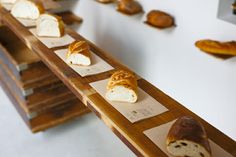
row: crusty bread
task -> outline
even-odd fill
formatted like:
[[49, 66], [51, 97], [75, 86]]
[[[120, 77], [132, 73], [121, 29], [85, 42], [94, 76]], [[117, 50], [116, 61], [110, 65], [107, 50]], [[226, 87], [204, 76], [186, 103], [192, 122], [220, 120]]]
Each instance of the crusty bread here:
[[184, 117], [179, 118], [172, 126], [168, 133], [166, 143], [168, 152], [174, 156], [179, 157], [209, 157], [211, 156], [211, 152], [207, 136], [205, 131], [202, 125], [197, 121], [191, 117], [187, 116], [182, 116]]
[[130, 15], [139, 13], [143, 11], [142, 7], [139, 3], [138, 1], [134, 0], [120, 0], [119, 2], [118, 0], [117, 6], [117, 10], [126, 14], [129, 14]]
[[37, 19], [36, 24], [37, 35], [41, 37], [60, 37], [64, 35], [64, 24], [61, 17], [57, 16], [58, 15], [47, 14], [43, 14]]
[[11, 13], [14, 17], [27, 19], [31, 19], [35, 20], [39, 18], [40, 14], [44, 13], [44, 8], [42, 4], [38, 2], [36, 3], [29, 0], [20, 0], [16, 1], [11, 10]]
[[146, 23], [158, 28], [167, 28], [175, 25], [174, 20], [174, 18], [170, 15], [162, 11], [157, 10], [154, 10], [150, 11], [147, 15], [147, 19]]
[[71, 64], [86, 66], [91, 65], [90, 52], [89, 46], [87, 42], [85, 41], [74, 41], [74, 42], [70, 44], [68, 50], [66, 58], [67, 56], [67, 62]]
[[18, 0], [0, 0], [0, 3], [5, 4], [13, 4]]
[[98, 2], [103, 3], [110, 3], [115, 1], [113, 0], [97, 0]]
[[137, 80], [136, 75], [128, 71], [120, 70], [119, 70], [112, 75], [108, 83], [107, 87], [106, 98], [111, 101], [115, 101], [124, 102], [134, 103], [137, 101], [138, 97], [137, 92], [138, 88], [137, 84]]
[[231, 55], [236, 55], [236, 41], [225, 42], [221, 42], [213, 40], [208, 40], [208, 39], [206, 40], [200, 40], [195, 43], [195, 46], [199, 48], [201, 50], [205, 52], [214, 54]]

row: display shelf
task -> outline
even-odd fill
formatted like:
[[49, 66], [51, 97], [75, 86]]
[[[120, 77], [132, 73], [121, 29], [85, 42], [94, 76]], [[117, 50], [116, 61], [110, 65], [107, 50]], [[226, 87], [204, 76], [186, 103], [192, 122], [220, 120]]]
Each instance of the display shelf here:
[[20, 103], [21, 103], [17, 97], [4, 82], [0, 77], [0, 84], [10, 99], [16, 109], [21, 116], [21, 117], [33, 133], [37, 133], [37, 132], [46, 130], [47, 129], [64, 123], [68, 121], [88, 113], [90, 112], [89, 109], [84, 106], [78, 99], [73, 99], [64, 103], [60, 104], [59, 106], [53, 107], [45, 112], [31, 119], [28, 117], [22, 109]]
[[[35, 52], [50, 69], [65, 83], [78, 98], [100, 118], [104, 121], [109, 128], [138, 156], [145, 156], [154, 157], [158, 156], [163, 157], [168, 156], [163, 152], [143, 134], [143, 131], [168, 122], [177, 118], [183, 115], [190, 115], [202, 122], [208, 134], [210, 139], [234, 156], [236, 156], [236, 142], [231, 139], [205, 121], [168, 96], [160, 90], [149, 83], [145, 79], [139, 78], [138, 81], [139, 87], [141, 88], [164, 106], [169, 109], [169, 111], [153, 117], [135, 123], [131, 123], [116, 110], [89, 85], [89, 83], [100, 80], [109, 78], [114, 71], [114, 70], [126, 68], [111, 56], [88, 41], [89, 44], [92, 51], [113, 66], [115, 69], [110, 71], [95, 75], [84, 77], [82, 77], [74, 71], [65, 63], [59, 58], [56, 55], [53, 51], [53, 49], [49, 49], [44, 45], [13, 17], [0, 6], [0, 21], [11, 29], [31, 50]], [[65, 31], [77, 40], [87, 40], [67, 27]]]

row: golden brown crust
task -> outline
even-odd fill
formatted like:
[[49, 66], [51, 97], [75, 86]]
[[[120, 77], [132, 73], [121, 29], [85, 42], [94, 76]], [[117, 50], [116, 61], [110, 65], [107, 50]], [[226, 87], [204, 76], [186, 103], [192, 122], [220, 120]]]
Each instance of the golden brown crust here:
[[236, 2], [232, 4], [232, 8], [235, 10], [236, 10]]
[[135, 0], [120, 0], [117, 5], [117, 10], [126, 14], [129, 14], [130, 15], [139, 13], [143, 11], [142, 6]]
[[104, 3], [105, 4], [114, 2], [114, 0], [96, 0], [97, 2]]
[[116, 71], [111, 77], [108, 83], [107, 88], [109, 90], [116, 86], [123, 86], [127, 88], [131, 89], [137, 94], [138, 85], [137, 84], [137, 79], [134, 73], [128, 71], [122, 70], [118, 70], [120, 71]]
[[197, 121], [193, 118], [189, 116], [182, 116], [184, 117], [180, 117], [172, 126], [167, 136], [167, 145], [168, 145], [178, 140], [186, 140], [194, 142], [202, 146], [210, 153], [211, 151], [207, 136], [206, 132], [201, 123]]
[[39, 14], [43, 14], [45, 11], [43, 4], [40, 2], [35, 2], [35, 4], [37, 7], [39, 11]]
[[200, 40], [196, 42], [195, 45], [197, 47], [201, 50], [208, 53], [218, 54], [229, 55], [236, 55], [236, 42], [234, 41], [226, 42], [222, 42], [211, 40]]
[[147, 19], [146, 23], [147, 23], [155, 27], [160, 28], [167, 28], [175, 25], [174, 20], [174, 18], [170, 15], [162, 11], [157, 10], [154, 10], [150, 11], [147, 15]]
[[69, 46], [67, 54], [67, 58], [70, 57], [71, 54], [77, 53], [77, 54], [79, 53], [90, 58], [90, 51], [88, 43], [85, 41], [76, 41], [72, 42]]

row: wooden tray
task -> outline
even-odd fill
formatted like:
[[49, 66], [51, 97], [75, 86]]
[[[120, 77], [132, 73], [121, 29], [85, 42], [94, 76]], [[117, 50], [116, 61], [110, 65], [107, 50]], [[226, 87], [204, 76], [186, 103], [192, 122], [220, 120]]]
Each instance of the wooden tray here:
[[24, 106], [22, 106], [22, 108], [27, 114], [32, 115], [36, 115], [40, 112], [42, 112], [50, 108], [59, 104], [75, 98], [75, 97], [68, 88], [64, 85], [62, 83], [53, 85], [48, 87], [43, 90], [36, 92], [33, 94], [26, 97], [25, 98], [21, 90], [16, 84], [12, 78], [14, 78], [10, 71], [9, 71], [2, 66], [0, 68], [0, 76], [4, 82], [10, 86], [12, 91], [17, 95]]
[[24, 121], [33, 133], [39, 132], [47, 129], [61, 124], [78, 117], [90, 112], [78, 99], [73, 99], [59, 105], [55, 107], [49, 109], [45, 112], [36, 116], [35, 118], [30, 119], [24, 111], [22, 110], [21, 105], [19, 100], [5, 83], [0, 79], [0, 84], [10, 99], [16, 109], [21, 116]]
[[[140, 156], [157, 157], [155, 156], [166, 157], [166, 154], [161, 151], [150, 139], [143, 134], [143, 131], [168, 122], [173, 120], [183, 115], [190, 115], [202, 122], [210, 138], [217, 144], [234, 156], [236, 156], [236, 142], [231, 139], [208, 123], [196, 115], [155, 87], [142, 78], [138, 80], [139, 87], [149, 94], [167, 108], [169, 109], [169, 111], [151, 118], [140, 121], [133, 124], [131, 123], [116, 110], [93, 89], [89, 86], [89, 82], [97, 81], [103, 79], [109, 78], [113, 71], [106, 72], [101, 74], [86, 77], [82, 77], [75, 72], [65, 63], [54, 54], [52, 49], [49, 49], [44, 45], [23, 26], [2, 8], [0, 6], [0, 15], [5, 15], [0, 17], [0, 21], [7, 26], [33, 51], [38, 54], [41, 59], [73, 92], [78, 98], [94, 112], [95, 112], [97, 116], [103, 120], [107, 125], [136, 155]], [[89, 43], [92, 51], [108, 62], [116, 69], [126, 68], [120, 64], [113, 58], [90, 42]], [[65, 30], [78, 40], [85, 39], [72, 30], [68, 28]]]

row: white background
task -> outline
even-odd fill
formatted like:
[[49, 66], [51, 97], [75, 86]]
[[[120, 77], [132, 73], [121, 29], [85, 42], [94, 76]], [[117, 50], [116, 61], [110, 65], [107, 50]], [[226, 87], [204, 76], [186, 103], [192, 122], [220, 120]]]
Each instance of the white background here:
[[[236, 58], [232, 58], [228, 60], [220, 60], [201, 52], [193, 46], [196, 40], [208, 38], [220, 40], [235, 40], [236, 26], [220, 20], [216, 19], [218, 4], [218, 0], [180, 0], [176, 1], [170, 0], [140, 0], [146, 13], [152, 9], [159, 9], [168, 12], [175, 16], [177, 27], [164, 30], [155, 29], [144, 24], [145, 14], [130, 17], [116, 12], [114, 5], [104, 5], [97, 3], [93, 0], [82, 0], [74, 6], [74, 11], [85, 20], [78, 29], [81, 34], [115, 57], [166, 93], [203, 118], [220, 130], [235, 140], [236, 140], [236, 125], [233, 124], [236, 119], [236, 112], [235, 108], [236, 102]], [[89, 156], [135, 156], [98, 118], [91, 114], [77, 120], [35, 135], [32, 135], [2, 91], [0, 89], [0, 156], [23, 157], [40, 156], [51, 157], [56, 156], [60, 157]]]
[[84, 22], [78, 30], [82, 35], [94, 42], [100, 47], [110, 53], [143, 77], [185, 106], [194, 112], [217, 128], [235, 140], [236, 140], [236, 125], [233, 124], [236, 119], [236, 58], [225, 60], [217, 59], [198, 50], [194, 45], [195, 41], [202, 39], [212, 39], [225, 41], [230, 40], [236, 40], [236, 25], [217, 19], [218, 0], [180, 0], [176, 1], [170, 0], [140, 0], [146, 13], [153, 9], [159, 9], [167, 12], [171, 14], [175, 17], [177, 27], [164, 30], [158, 30], [143, 23], [145, 20], [145, 14], [130, 17], [115, 11], [115, 5], [105, 5], [97, 3], [92, 0], [81, 0], [74, 9], [76, 13], [84, 18]]

